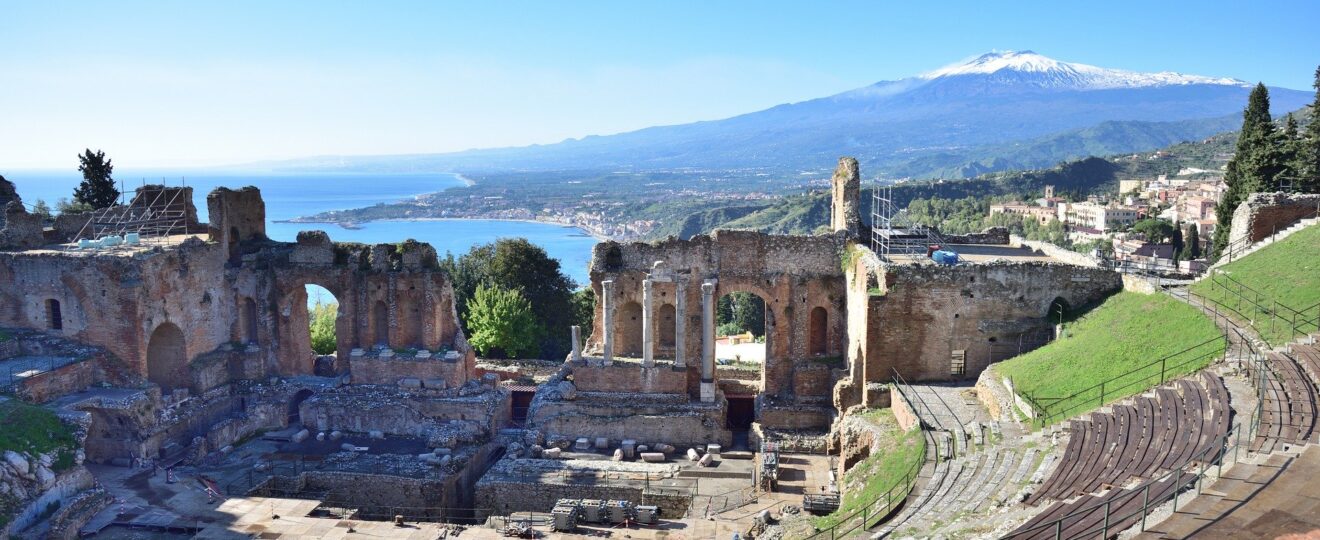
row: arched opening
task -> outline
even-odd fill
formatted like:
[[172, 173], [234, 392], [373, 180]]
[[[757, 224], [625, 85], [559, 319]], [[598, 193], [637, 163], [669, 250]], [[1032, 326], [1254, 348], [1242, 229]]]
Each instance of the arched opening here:
[[828, 330], [828, 316], [825, 308], [817, 306], [811, 310], [809, 317], [809, 354], [816, 356], [822, 356], [828, 353], [828, 344], [827, 340]]
[[1060, 297], [1056, 297], [1050, 304], [1045, 315], [1048, 321], [1052, 324], [1061, 324], [1068, 316], [1071, 309], [1067, 301]]
[[716, 363], [728, 368], [760, 371], [766, 359], [766, 303], [761, 297], [753, 293], [740, 291], [722, 295], [717, 302], [716, 355]]
[[228, 252], [228, 259], [231, 264], [236, 265], [241, 262], [241, 254], [239, 249], [240, 235], [237, 227], [232, 227], [229, 231], [227, 244]]
[[239, 312], [239, 338], [243, 343], [252, 344], [257, 344], [257, 308], [254, 300], [250, 298], [245, 297], [240, 300], [238, 308]]
[[323, 287], [313, 284], [306, 284], [305, 288], [307, 296], [308, 310], [308, 321], [310, 336], [311, 353], [315, 356], [334, 355], [338, 347], [337, 322], [340, 304], [333, 293]]
[[664, 304], [659, 307], [656, 316], [656, 329], [657, 341], [660, 347], [667, 348], [674, 348], [676, 340], [676, 315], [675, 306], [671, 304]]
[[187, 365], [187, 355], [184, 334], [178, 326], [168, 321], [159, 325], [150, 336], [147, 349], [147, 368], [149, 381], [159, 385], [163, 390], [168, 391], [189, 386], [190, 380]]
[[48, 328], [54, 330], [63, 330], [63, 325], [61, 305], [59, 301], [54, 299], [48, 299], [46, 302], [46, 311]]
[[616, 323], [616, 337], [615, 352], [618, 356], [640, 358], [642, 354], [642, 306], [636, 302], [627, 302], [621, 306], [618, 311]]
[[293, 397], [290, 401], [287, 410], [287, 425], [294, 426], [301, 423], [300, 407], [302, 403], [312, 396], [313, 392], [309, 389], [302, 389], [295, 393]]
[[623, 266], [622, 256], [620, 248], [616, 245], [607, 249], [605, 256], [605, 269], [608, 271], [617, 271]]
[[371, 307], [371, 325], [374, 332], [374, 339], [371, 340], [372, 344], [382, 347], [390, 347], [390, 308], [385, 306], [385, 302], [381, 300], [377, 300], [376, 305]]

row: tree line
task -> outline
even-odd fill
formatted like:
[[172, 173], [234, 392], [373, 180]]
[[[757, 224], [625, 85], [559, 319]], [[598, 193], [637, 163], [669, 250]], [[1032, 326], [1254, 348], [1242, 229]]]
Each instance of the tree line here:
[[1305, 129], [1301, 129], [1294, 114], [1287, 114], [1280, 128], [1271, 117], [1268, 88], [1259, 83], [1249, 95], [1234, 156], [1227, 165], [1225, 180], [1228, 189], [1216, 207], [1217, 224], [1213, 239], [1214, 253], [1218, 254], [1227, 246], [1234, 211], [1249, 194], [1259, 192], [1288, 191], [1307, 193], [1320, 193], [1320, 122], [1316, 119], [1320, 110], [1320, 67], [1316, 68], [1313, 86], [1316, 91], [1315, 101], [1310, 105], [1310, 120]]

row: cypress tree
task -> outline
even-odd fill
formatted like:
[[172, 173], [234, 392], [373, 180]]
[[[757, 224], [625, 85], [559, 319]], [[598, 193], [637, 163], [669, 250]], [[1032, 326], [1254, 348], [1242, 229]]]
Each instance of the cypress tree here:
[[1298, 123], [1291, 113], [1286, 116], [1284, 128], [1279, 138], [1279, 148], [1283, 165], [1280, 183], [1288, 185], [1291, 189], [1296, 190], [1300, 187], [1300, 177], [1302, 165], [1301, 159], [1302, 147], [1302, 140], [1299, 135]]
[[1310, 122], [1306, 127], [1298, 144], [1297, 173], [1300, 177], [1300, 190], [1309, 193], [1320, 193], [1320, 67], [1317, 67], [1313, 86], [1316, 91], [1315, 99], [1310, 107]]
[[1197, 226], [1194, 225], [1188, 228], [1185, 241], [1186, 247], [1187, 254], [1186, 260], [1194, 260], [1200, 258], [1201, 254], [1199, 235]]
[[74, 199], [76, 203], [83, 203], [94, 209], [106, 208], [115, 204], [120, 194], [112, 177], [113, 166], [111, 160], [106, 159], [103, 151], [94, 152], [87, 148], [84, 153], [79, 155], [80, 164], [79, 169], [84, 179], [74, 192]]
[[1227, 189], [1216, 208], [1217, 224], [1213, 243], [1216, 256], [1225, 248], [1228, 242], [1233, 212], [1247, 195], [1275, 186], [1276, 178], [1282, 170], [1281, 154], [1276, 147], [1276, 134], [1270, 117], [1268, 91], [1264, 85], [1259, 83], [1251, 92], [1243, 117], [1243, 124], [1240, 131], [1235, 154], [1228, 164], [1225, 179]]

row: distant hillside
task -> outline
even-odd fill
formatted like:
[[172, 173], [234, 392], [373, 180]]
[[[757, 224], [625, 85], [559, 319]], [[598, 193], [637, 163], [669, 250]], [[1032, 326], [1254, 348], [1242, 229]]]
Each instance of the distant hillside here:
[[[273, 164], [277, 169], [455, 171], [474, 174], [595, 169], [616, 171], [757, 170], [788, 180], [799, 171], [813, 171], [845, 154], [857, 157], [867, 172], [886, 178], [972, 177], [991, 171], [1046, 167], [1068, 159], [1154, 149], [1182, 140], [1198, 139], [1233, 127], [1233, 116], [1241, 112], [1251, 85], [1239, 80], [1170, 73], [1139, 73], [1058, 61], [1029, 51], [990, 53], [968, 62], [896, 81], [886, 81], [827, 97], [783, 105], [726, 119], [647, 128], [623, 134], [585, 137], [554, 144], [427, 155], [330, 158]], [[1276, 110], [1294, 110], [1311, 100], [1311, 93], [1272, 87], [1271, 97]]]

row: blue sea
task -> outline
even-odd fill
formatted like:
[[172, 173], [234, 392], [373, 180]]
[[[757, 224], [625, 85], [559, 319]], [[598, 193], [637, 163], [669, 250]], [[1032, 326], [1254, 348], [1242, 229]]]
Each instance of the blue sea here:
[[[325, 229], [333, 240], [372, 243], [396, 242], [411, 238], [434, 246], [442, 258], [447, 251], [459, 256], [475, 245], [491, 242], [499, 238], [522, 237], [544, 248], [550, 256], [559, 260], [565, 273], [581, 285], [587, 284], [587, 268], [595, 239], [578, 228], [541, 223], [495, 220], [381, 221], [360, 224], [361, 229], [347, 229], [331, 224], [275, 223], [284, 220], [331, 210], [355, 208], [409, 199], [422, 194], [438, 192], [465, 183], [455, 174], [264, 174], [244, 175], [234, 174], [182, 173], [175, 171], [116, 171], [115, 178], [124, 182], [124, 191], [131, 192], [143, 183], [164, 183], [175, 187], [183, 183], [194, 188], [194, 200], [201, 221], [207, 221], [206, 195], [217, 186], [236, 188], [251, 185], [260, 188], [266, 205], [267, 233], [273, 240], [294, 241], [299, 230]], [[68, 173], [53, 171], [0, 171], [9, 180], [15, 183], [18, 193], [29, 206], [42, 198], [53, 208], [59, 198], [69, 198], [82, 177], [75, 169]]]

